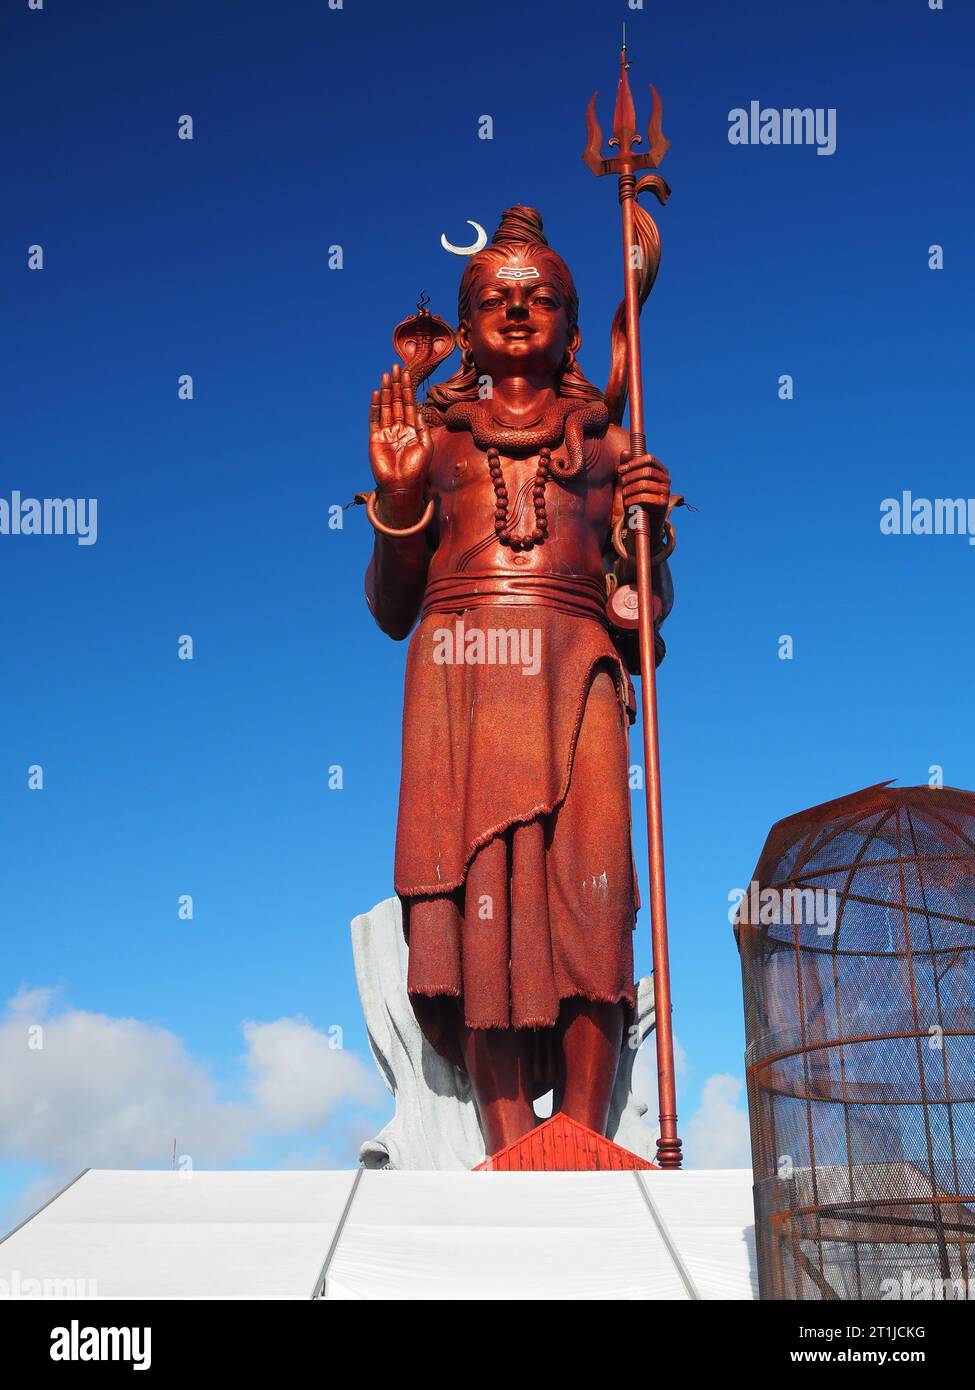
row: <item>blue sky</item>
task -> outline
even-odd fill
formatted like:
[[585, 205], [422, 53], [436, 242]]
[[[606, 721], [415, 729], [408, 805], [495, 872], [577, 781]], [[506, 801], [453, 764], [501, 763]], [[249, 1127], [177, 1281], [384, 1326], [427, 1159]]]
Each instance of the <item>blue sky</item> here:
[[[925, 0], [606, 4], [383, 5], [319, 0], [102, 3], [29, 11], [25, 2], [5, 9], [2, 80], [8, 103], [0, 273], [7, 326], [0, 495], [97, 497], [99, 540], [0, 536], [4, 629], [0, 674], [0, 915], [3, 998], [25, 991], [7, 1021], [0, 1206], [12, 1213], [88, 1162], [167, 1164], [171, 1101], [179, 1148], [212, 1163], [351, 1165], [357, 1144], [388, 1112], [370, 1079], [349, 947], [349, 918], [391, 893], [404, 651], [372, 626], [361, 592], [372, 537], [360, 509], [331, 531], [327, 511], [369, 483], [365, 426], [369, 392], [392, 359], [390, 331], [426, 290], [433, 310], [452, 320], [461, 263], [439, 248], [518, 200], [538, 207], [581, 292], [582, 366], [597, 383], [607, 376], [609, 322], [620, 292], [616, 192], [581, 165], [584, 105], [597, 87], [608, 131], [620, 20], [627, 20], [638, 106], [652, 80], [664, 96], [671, 203], [658, 214], [664, 246], [660, 278], [644, 313], [649, 442], [697, 511], [680, 514], [675, 606], [660, 686], [675, 1025], [685, 1057], [681, 1104], [706, 1155], [712, 1102], [740, 1139], [740, 1096], [718, 1076], [742, 1076], [741, 990], [727, 895], [747, 883], [769, 826], [782, 815], [884, 778], [972, 786], [970, 601], [975, 551], [962, 536], [881, 536], [882, 499], [970, 495], [971, 123], [966, 100], [974, 20], [956, 0], [933, 12]], [[767, 107], [836, 108], [837, 149], [730, 145], [728, 112], [755, 99]], [[65, 1063], [31, 1075], [20, 1039], [29, 1019], [46, 1016]], [[309, 1062], [308, 1094], [283, 1109], [276, 1099], [278, 1045]], [[322, 1035], [338, 1027], [351, 1062], [315, 1095]], [[634, 798], [637, 862], [645, 885], [643, 806]], [[637, 932], [640, 973], [650, 968], [646, 912]], [[71, 1117], [42, 1123], [37, 1115], [67, 1095]], [[44, 270], [27, 270], [27, 246], [44, 245]], [[179, 635], [193, 635], [194, 661], [177, 660]], [[31, 764], [44, 765], [44, 791], [27, 790]], [[177, 919], [179, 895], [193, 894], [193, 922]], [[176, 398], [180, 374], [193, 374], [194, 400]], [[194, 117], [193, 141], [176, 138], [182, 114]], [[494, 140], [477, 139], [482, 114], [494, 117]], [[795, 377], [795, 399], [778, 398], [783, 373]], [[944, 270], [927, 267], [933, 243], [944, 246]], [[331, 764], [343, 766], [344, 789], [328, 790]], [[794, 660], [778, 659], [781, 635], [795, 639]], [[331, 245], [343, 246], [344, 269], [328, 269]], [[139, 1098], [154, 1116], [140, 1132]]]

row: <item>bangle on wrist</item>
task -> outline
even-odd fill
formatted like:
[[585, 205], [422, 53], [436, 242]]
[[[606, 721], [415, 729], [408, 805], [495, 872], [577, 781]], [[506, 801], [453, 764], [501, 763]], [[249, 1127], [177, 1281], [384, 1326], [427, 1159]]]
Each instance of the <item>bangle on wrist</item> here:
[[434, 502], [431, 497], [427, 503], [422, 515], [418, 521], [412, 525], [404, 528], [394, 528], [383, 523], [379, 518], [376, 511], [376, 489], [365, 495], [366, 512], [367, 517], [374, 529], [381, 534], [395, 538], [403, 538], [418, 534], [428, 526], [434, 514]]

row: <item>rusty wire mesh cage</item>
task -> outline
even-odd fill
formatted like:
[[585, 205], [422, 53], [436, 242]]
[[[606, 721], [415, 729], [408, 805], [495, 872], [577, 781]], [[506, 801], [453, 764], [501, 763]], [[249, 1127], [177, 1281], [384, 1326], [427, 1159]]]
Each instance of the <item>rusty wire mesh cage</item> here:
[[745, 997], [746, 1054], [761, 1295], [773, 1299], [975, 1298], [975, 794], [952, 789], [896, 788], [881, 784], [780, 821], [770, 832], [736, 922]]

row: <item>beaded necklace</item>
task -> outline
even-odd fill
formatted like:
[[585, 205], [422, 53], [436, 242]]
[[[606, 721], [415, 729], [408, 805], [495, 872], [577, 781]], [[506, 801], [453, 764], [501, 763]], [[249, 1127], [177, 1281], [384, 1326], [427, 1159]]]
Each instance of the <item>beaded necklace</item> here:
[[551, 472], [551, 450], [545, 446], [540, 451], [532, 495], [535, 523], [534, 529], [520, 537], [513, 536], [510, 530], [508, 511], [508, 493], [504, 478], [498, 449], [493, 445], [487, 449], [487, 459], [496, 498], [495, 527], [500, 543], [509, 547], [514, 551], [529, 550], [546, 539], [548, 526], [545, 498], [545, 488]]

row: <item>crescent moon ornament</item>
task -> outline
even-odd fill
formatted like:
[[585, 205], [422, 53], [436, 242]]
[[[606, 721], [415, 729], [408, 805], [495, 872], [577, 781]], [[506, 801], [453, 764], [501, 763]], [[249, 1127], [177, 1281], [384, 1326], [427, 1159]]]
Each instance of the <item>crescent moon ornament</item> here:
[[445, 234], [441, 234], [441, 243], [444, 249], [455, 255], [468, 256], [476, 254], [486, 246], [488, 239], [486, 231], [480, 224], [468, 218], [467, 223], [476, 230], [477, 238], [472, 245], [464, 247], [455, 245], [448, 241]]

